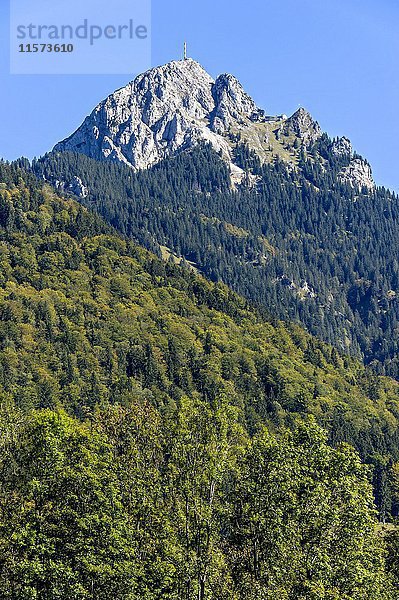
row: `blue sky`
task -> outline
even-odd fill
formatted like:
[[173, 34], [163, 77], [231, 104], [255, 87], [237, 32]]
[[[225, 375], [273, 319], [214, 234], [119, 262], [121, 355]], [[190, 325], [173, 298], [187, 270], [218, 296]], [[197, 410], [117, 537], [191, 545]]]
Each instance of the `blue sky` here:
[[[259, 105], [270, 113], [292, 113], [301, 105], [306, 107], [331, 136], [346, 135], [351, 139], [356, 150], [370, 160], [377, 183], [399, 190], [398, 149], [399, 129], [399, 2], [390, 0], [255, 0], [244, 2], [229, 0], [191, 2], [179, 0], [152, 0], [152, 65], [158, 65], [181, 56], [183, 39], [187, 39], [189, 55], [198, 60], [214, 76], [228, 71], [237, 76]], [[71, 76], [9, 75], [8, 26], [9, 18], [7, 0], [1, 0], [0, 15], [0, 112], [2, 116], [0, 132], [0, 156], [10, 160], [22, 155], [30, 157], [41, 155], [73, 131], [100, 100], [116, 88], [123, 85], [136, 74], [105, 76]]]

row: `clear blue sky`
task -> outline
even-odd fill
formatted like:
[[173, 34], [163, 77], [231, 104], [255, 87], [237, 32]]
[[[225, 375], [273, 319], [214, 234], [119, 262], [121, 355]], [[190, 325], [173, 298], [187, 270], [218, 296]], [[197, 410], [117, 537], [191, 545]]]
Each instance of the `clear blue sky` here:
[[[399, 3], [395, 0], [251, 0], [243, 3], [232, 0], [202, 0], [198, 2], [178, 0], [153, 0], [152, 65], [158, 65], [181, 56], [183, 39], [187, 39], [189, 55], [198, 60], [214, 77], [222, 72], [230, 72], [237, 76], [259, 105], [270, 113], [293, 113], [299, 105], [305, 106], [331, 136], [346, 135], [351, 139], [356, 150], [370, 160], [377, 183], [399, 190], [398, 151], [399, 133]], [[95, 105], [109, 93], [129, 80], [131, 76], [12, 76], [8, 74], [8, 1], [1, 0], [0, 15], [0, 111], [1, 117], [0, 140], [0, 156], [10, 160], [22, 155], [30, 157], [41, 155], [76, 128]]]

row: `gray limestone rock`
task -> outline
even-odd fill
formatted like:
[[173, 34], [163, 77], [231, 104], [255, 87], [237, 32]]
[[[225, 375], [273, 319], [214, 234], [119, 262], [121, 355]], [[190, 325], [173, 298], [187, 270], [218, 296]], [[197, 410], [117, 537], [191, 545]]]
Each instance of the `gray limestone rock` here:
[[331, 146], [331, 150], [334, 155], [339, 156], [349, 155], [352, 156], [353, 152], [352, 144], [349, 139], [344, 136], [334, 140]]
[[322, 132], [319, 124], [315, 121], [307, 110], [303, 108], [299, 108], [294, 114], [285, 121], [284, 129], [288, 133], [293, 133], [303, 140], [304, 146], [309, 146], [321, 136]]
[[352, 187], [361, 190], [364, 186], [370, 190], [374, 188], [375, 186], [370, 165], [364, 160], [360, 158], [354, 158], [347, 167], [344, 167], [339, 174], [341, 181], [348, 184]]
[[87, 155], [98, 160], [113, 160], [122, 162], [136, 169], [147, 168], [168, 156], [197, 144], [202, 140], [209, 142], [230, 161], [230, 148], [228, 142], [212, 130], [210, 123], [211, 113], [215, 113], [215, 103], [212, 91], [214, 81], [206, 71], [194, 60], [188, 59], [183, 61], [175, 61], [148, 71], [112, 94], [97, 106], [78, 129], [72, 135], [55, 146], [54, 151], [76, 151]]

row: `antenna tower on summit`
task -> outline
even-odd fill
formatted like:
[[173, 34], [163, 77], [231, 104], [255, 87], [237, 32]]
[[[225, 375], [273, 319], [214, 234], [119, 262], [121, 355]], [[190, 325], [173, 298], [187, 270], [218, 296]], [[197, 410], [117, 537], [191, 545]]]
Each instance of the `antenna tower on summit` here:
[[187, 44], [188, 43], [184, 42], [184, 46], [183, 57], [184, 60], [187, 60]]

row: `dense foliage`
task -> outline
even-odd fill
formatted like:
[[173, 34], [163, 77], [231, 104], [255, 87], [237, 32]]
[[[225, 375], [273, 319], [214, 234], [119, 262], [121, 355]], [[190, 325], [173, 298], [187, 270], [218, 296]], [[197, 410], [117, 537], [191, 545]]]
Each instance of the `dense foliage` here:
[[[268, 321], [226, 286], [209, 282], [189, 270], [162, 261], [113, 232], [100, 219], [72, 200], [61, 199], [19, 168], [0, 165], [0, 597], [14, 599], [220, 600], [285, 599], [374, 600], [395, 598], [383, 540], [377, 531], [371, 482], [381, 521], [397, 510], [399, 396], [396, 382], [374, 375], [361, 364], [311, 337], [297, 326]], [[398, 571], [394, 537], [390, 538], [391, 573]]]
[[393, 248], [399, 248], [399, 221], [398, 198], [383, 188], [360, 192], [339, 181], [339, 170], [349, 163], [349, 156], [336, 156], [331, 150], [331, 141], [323, 135], [308, 152], [298, 149], [298, 168], [293, 168], [280, 161], [263, 165], [246, 146], [238, 146], [235, 159], [249, 174], [246, 184], [233, 192], [227, 167], [209, 147], [201, 148], [162, 162], [148, 171], [135, 173], [123, 165], [97, 162], [82, 155], [53, 153], [34, 163], [35, 172], [49, 180], [70, 182], [78, 175], [89, 190], [88, 196], [80, 199], [86, 206], [93, 208], [120, 231], [159, 254], [161, 245], [192, 263], [211, 280], [224, 282], [235, 290], [267, 308], [272, 315], [304, 324], [310, 332], [343, 351], [361, 357], [378, 371], [398, 378], [399, 264]]
[[366, 472], [352, 448], [344, 445], [335, 451], [326, 445], [323, 433], [312, 422], [298, 425], [293, 431], [278, 437], [261, 428], [250, 440], [241, 426], [237, 410], [220, 402], [212, 407], [207, 402], [185, 398], [161, 416], [147, 401], [137, 398], [124, 404], [97, 411], [90, 424], [81, 423], [61, 411], [35, 411], [25, 418], [15, 411], [2, 412], [0, 474], [0, 594], [3, 599], [42, 599], [145, 600], [218, 600], [293, 599], [380, 600], [394, 598], [388, 575], [384, 573], [384, 552], [375, 528], [371, 491]]

